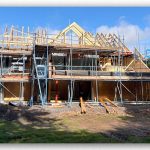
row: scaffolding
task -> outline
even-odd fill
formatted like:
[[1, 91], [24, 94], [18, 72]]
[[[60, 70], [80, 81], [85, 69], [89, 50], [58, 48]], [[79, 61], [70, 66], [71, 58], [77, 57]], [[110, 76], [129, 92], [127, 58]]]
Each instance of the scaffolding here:
[[[1, 68], [0, 83], [0, 97], [1, 103], [4, 98], [4, 89], [8, 91], [12, 95], [21, 101], [24, 100], [25, 90], [25, 83], [30, 83], [30, 96], [29, 105], [31, 106], [38, 101], [43, 106], [49, 102], [48, 98], [49, 96], [49, 82], [56, 81], [67, 81], [68, 85], [67, 90], [68, 95], [67, 100], [68, 106], [72, 106], [74, 95], [75, 85], [77, 81], [91, 81], [95, 86], [91, 88], [95, 89], [94, 93], [90, 98], [93, 103], [98, 103], [101, 93], [100, 82], [115, 82], [116, 84], [114, 88], [114, 100], [123, 103], [125, 102], [123, 92], [125, 91], [134, 97], [136, 103], [139, 99], [144, 102], [150, 100], [150, 70], [143, 61], [143, 57], [137, 49], [135, 49], [134, 53], [125, 46], [124, 41], [124, 36], [122, 41], [120, 37], [113, 34], [105, 34], [107, 35], [97, 33], [95, 36], [81, 28], [78, 24], [73, 23], [56, 35], [49, 34], [44, 30], [39, 31], [36, 33], [30, 33], [29, 27], [26, 34], [24, 31], [24, 26], [20, 31], [12, 26], [10, 30], [6, 27], [3, 34], [0, 35]], [[17, 96], [4, 85], [4, 82], [15, 82], [19, 83], [19, 91]], [[133, 90], [125, 85], [128, 82], [132, 82], [135, 86], [140, 84], [140, 90]], [[6, 57], [17, 57], [13, 63], [12, 60]], [[56, 99], [58, 99], [58, 90], [56, 93]], [[3, 65], [7, 63], [7, 68]], [[140, 91], [140, 99], [138, 96]], [[71, 34], [68, 34], [71, 30]]]

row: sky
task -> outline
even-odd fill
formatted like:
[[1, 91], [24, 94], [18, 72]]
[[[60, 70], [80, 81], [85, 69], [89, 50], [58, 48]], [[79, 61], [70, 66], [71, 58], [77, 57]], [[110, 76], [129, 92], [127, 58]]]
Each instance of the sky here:
[[40, 27], [43, 28], [48, 28], [49, 32], [56, 33], [54, 32], [60, 31], [70, 24], [68, 23], [76, 22], [83, 28], [87, 31], [95, 34], [96, 32], [111, 33], [115, 33], [121, 37], [125, 37], [124, 38], [125, 43], [131, 47], [137, 47], [141, 49], [145, 49], [150, 48], [150, 7], [0, 7], [0, 28], [4, 28], [5, 25], [11, 26], [12, 25], [19, 27], [24, 26], [26, 30], [29, 25], [31, 31], [33, 31]]

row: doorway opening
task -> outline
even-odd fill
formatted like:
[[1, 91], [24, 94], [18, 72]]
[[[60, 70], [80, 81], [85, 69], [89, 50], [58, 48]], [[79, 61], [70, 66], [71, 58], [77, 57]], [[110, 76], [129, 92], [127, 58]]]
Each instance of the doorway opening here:
[[79, 101], [79, 98], [82, 96], [85, 101], [90, 100], [91, 100], [91, 81], [75, 81], [74, 86], [73, 100], [75, 101]]

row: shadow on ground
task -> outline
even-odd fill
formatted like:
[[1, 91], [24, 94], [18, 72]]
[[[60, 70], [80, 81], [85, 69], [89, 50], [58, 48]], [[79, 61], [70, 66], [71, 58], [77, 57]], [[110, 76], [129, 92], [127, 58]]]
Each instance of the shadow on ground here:
[[[67, 127], [63, 124], [61, 119], [57, 119], [53, 117], [51, 117], [51, 114], [46, 112], [45, 111], [41, 109], [36, 109], [31, 111], [30, 112], [26, 106], [26, 108], [22, 107], [18, 108], [6, 105], [1, 105], [0, 108], [0, 143], [93, 143], [102, 142], [107, 143], [111, 142], [115, 142], [117, 141], [110, 138], [109, 138], [104, 135], [97, 133], [91, 133], [84, 130], [80, 130], [76, 132], [69, 131]], [[48, 114], [49, 118], [46, 117]]]
[[[150, 123], [150, 109], [149, 105], [136, 106], [126, 105], [124, 106], [126, 115], [105, 115], [95, 114], [77, 115], [62, 117], [55, 117], [49, 112], [41, 108], [33, 109], [31, 110], [27, 107], [14, 107], [7, 105], [0, 105], [0, 143], [150, 143], [150, 128], [149, 130]], [[76, 130], [72, 130], [73, 127]], [[104, 126], [109, 126], [107, 128]], [[105, 129], [103, 131], [103, 126]], [[92, 128], [92, 130], [89, 129]]]
[[150, 143], [150, 109], [150, 105], [126, 105], [122, 106], [125, 108], [125, 114], [127, 115], [119, 116], [118, 117], [123, 124], [124, 122], [123, 126], [115, 126], [115, 130], [112, 131], [110, 130], [104, 133], [104, 134], [117, 140], [124, 143]]
[[[114, 139], [118, 142], [125, 143], [149, 143], [150, 141], [150, 127], [149, 129], [150, 123], [150, 105], [127, 105], [127, 104], [120, 107], [119, 106], [116, 110], [117, 114], [116, 113], [106, 114], [104, 111], [100, 110], [100, 112], [97, 108], [93, 108], [97, 111], [89, 110], [88, 109], [89, 113], [84, 116], [80, 117], [79, 115], [77, 116], [71, 116], [68, 124], [75, 124], [81, 128], [87, 131], [88, 131], [101, 134], [106, 136], [112, 139]], [[104, 107], [98, 106], [95, 106], [100, 108], [98, 109], [104, 109]], [[74, 121], [75, 119], [78, 123], [78, 124]], [[74, 127], [75, 125], [71, 126]]]

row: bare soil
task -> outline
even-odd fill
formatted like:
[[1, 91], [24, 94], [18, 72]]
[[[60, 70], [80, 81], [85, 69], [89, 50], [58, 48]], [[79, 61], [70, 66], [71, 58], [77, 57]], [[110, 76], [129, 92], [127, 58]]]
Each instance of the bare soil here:
[[71, 108], [67, 106], [63, 106], [62, 108], [53, 108], [49, 106], [41, 107], [42, 106], [24, 107], [15, 107], [7, 105], [0, 105], [0, 119], [11, 121], [16, 120], [22, 124], [26, 126], [33, 125], [31, 126], [39, 129], [46, 128], [51, 128], [49, 124], [53, 121], [55, 125], [60, 130], [72, 131], [85, 130], [92, 133], [100, 133], [106, 136], [114, 138], [122, 142], [127, 141], [130, 136], [143, 137], [150, 137], [150, 105], [126, 105], [115, 108], [116, 112], [112, 110], [110, 114], [106, 113], [104, 107], [98, 106], [86, 107], [88, 113], [84, 114], [81, 114], [81, 108], [77, 105], [73, 105]]

